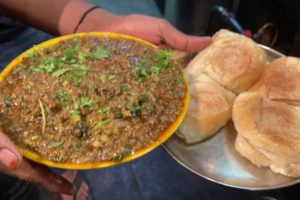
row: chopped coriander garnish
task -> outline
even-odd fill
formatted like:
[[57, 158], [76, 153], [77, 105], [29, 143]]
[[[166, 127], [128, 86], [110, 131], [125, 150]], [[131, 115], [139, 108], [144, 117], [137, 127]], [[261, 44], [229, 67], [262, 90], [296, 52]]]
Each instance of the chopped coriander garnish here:
[[135, 73], [138, 79], [142, 79], [151, 74], [156, 75], [157, 75], [168, 66], [171, 57], [171, 53], [167, 51], [162, 50], [158, 52], [156, 56], [156, 64], [149, 67], [148, 64], [148, 62], [146, 58], [141, 59], [135, 71]]
[[157, 56], [156, 59], [157, 62], [159, 67], [162, 69], [166, 68], [169, 63], [171, 56], [171, 52], [164, 50], [162, 50], [158, 52], [156, 56]]
[[68, 71], [68, 69], [66, 68], [61, 68], [63, 69], [59, 69], [53, 72], [52, 75], [55, 77], [59, 77]]
[[143, 57], [145, 58], [140, 59], [137, 67], [135, 71], [135, 76], [136, 74], [137, 78], [141, 79], [147, 76], [148, 74], [149, 76], [149, 59], [147, 57]]
[[70, 111], [71, 117], [71, 121], [74, 123], [79, 122], [81, 120], [81, 116], [79, 115], [81, 114], [80, 110], [76, 109], [74, 109]]
[[[49, 72], [53, 72], [54, 70], [62, 68], [64, 65], [64, 63], [58, 58], [49, 56], [45, 56], [43, 59], [43, 63], [45, 66], [45, 70], [47, 70]], [[47, 69], [48, 68], [50, 69]]]
[[87, 107], [91, 109], [94, 105], [94, 103], [87, 97], [82, 97], [74, 101], [74, 109], [77, 110], [81, 107]]
[[115, 154], [117, 155], [114, 157], [114, 161], [121, 161], [124, 157], [125, 156], [130, 155], [132, 153], [133, 149], [132, 145], [128, 144], [125, 144], [124, 146], [124, 150]]
[[83, 70], [87, 69], [88, 67], [82, 64], [72, 63], [74, 64], [71, 64], [72, 67], [77, 68]]
[[47, 72], [51, 74], [52, 76], [57, 77], [61, 76], [62, 75], [66, 72], [68, 71], [68, 69], [64, 67], [64, 63], [57, 58], [49, 56], [45, 56], [43, 59], [42, 63], [38, 64], [35, 66], [31, 66], [29, 69], [29, 71], [34, 72]]
[[81, 97], [80, 100], [80, 105], [84, 107], [88, 107], [91, 108], [95, 105], [94, 104], [88, 97]]
[[129, 110], [131, 114], [131, 117], [136, 118], [134, 117], [138, 117], [141, 113], [142, 109], [138, 106], [134, 105], [133, 103], [129, 102], [127, 105], [127, 107]]
[[102, 48], [97, 48], [94, 54], [93, 53], [93, 58], [95, 59], [99, 59], [108, 58], [112, 55], [111, 54], [109, 51]]
[[3, 101], [4, 105], [4, 106], [9, 107], [13, 104], [12, 103], [11, 100], [6, 97], [6, 99], [5, 97]]
[[159, 74], [161, 70], [159, 66], [154, 65], [152, 66], [151, 66], [149, 70], [151, 74], [155, 74], [155, 75]]
[[62, 145], [63, 143], [63, 141], [52, 141], [50, 145], [51, 145], [52, 148], [56, 148]]
[[2, 102], [3, 103], [5, 107], [9, 107], [12, 106], [12, 103], [9, 97], [5, 95], [0, 93], [0, 102]]
[[138, 78], [143, 78], [147, 76], [149, 74], [148, 69], [147, 67], [140, 67], [136, 70], [136, 74]]
[[[43, 57], [42, 62], [38, 64], [35, 64], [29, 68], [29, 71], [34, 72], [47, 72], [51, 74], [51, 75], [55, 77], [59, 77], [63, 75], [67, 72], [70, 71], [70, 76], [69, 77], [75, 84], [75, 85], [79, 86], [83, 77], [90, 71], [90, 68], [84, 65], [76, 63], [76, 58], [78, 59], [82, 58], [88, 55], [84, 53], [80, 53], [76, 48], [72, 47], [68, 47], [63, 53], [62, 57], [60, 56], [51, 56], [47, 55]], [[78, 57], [76, 57], [77, 55], [78, 53]]]
[[132, 153], [133, 147], [133, 146], [127, 143], [124, 145], [124, 150], [123, 154], [128, 155]]
[[83, 77], [91, 70], [88, 68], [84, 68], [84, 69], [77, 71], [72, 72], [69, 78], [74, 82], [76, 86], [79, 86]]
[[101, 108], [98, 110], [97, 109], [97, 113], [101, 113], [99, 114], [104, 113], [105, 113], [110, 110], [110, 107], [108, 106]]
[[14, 68], [12, 73], [15, 74], [16, 74], [22, 71], [23, 69], [20, 67], [16, 67]]
[[129, 89], [127, 85], [125, 84], [120, 86], [120, 90], [121, 94], [124, 94], [129, 91]]
[[102, 120], [98, 122], [93, 126], [93, 130], [97, 130], [98, 129], [105, 125], [109, 124], [111, 121], [110, 119], [102, 119]]
[[87, 52], [83, 51], [79, 51], [78, 54], [79, 61], [82, 63], [85, 59], [89, 57], [91, 55]]
[[38, 100], [42, 116], [43, 123], [42, 126], [42, 133], [44, 133], [46, 128], [46, 118], [45, 109], [43, 103], [42, 104], [41, 100]]
[[116, 77], [116, 75], [109, 75], [107, 79], [108, 80], [114, 80]]
[[70, 112], [71, 115], [80, 115], [80, 111], [76, 109], [72, 110]]
[[145, 103], [148, 99], [149, 98], [145, 95], [140, 95], [138, 98], [138, 104], [141, 105]]
[[42, 68], [34, 66], [30, 66], [28, 69], [29, 73], [30, 72], [40, 73], [46, 71]]
[[68, 96], [67, 93], [61, 90], [56, 93], [56, 97], [58, 97], [64, 101], [67, 101], [68, 100]]
[[77, 54], [77, 50], [72, 47], [68, 47], [63, 53], [63, 55], [62, 60], [67, 63], [73, 63], [77, 60], [74, 59], [74, 55]]

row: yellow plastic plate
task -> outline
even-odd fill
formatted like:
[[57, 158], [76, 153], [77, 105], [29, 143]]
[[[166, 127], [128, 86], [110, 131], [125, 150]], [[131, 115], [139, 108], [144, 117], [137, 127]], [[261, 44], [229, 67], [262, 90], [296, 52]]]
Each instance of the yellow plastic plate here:
[[[18, 148], [23, 156], [35, 162], [43, 164], [49, 166], [58, 168], [69, 169], [91, 169], [108, 167], [127, 162], [140, 157], [146, 154], [160, 145], [166, 141], [176, 130], [179, 126], [183, 119], [187, 111], [188, 106], [189, 102], [189, 93], [188, 86], [187, 88], [185, 96], [183, 100], [183, 104], [182, 109], [180, 113], [176, 119], [164, 132], [160, 134], [159, 138], [157, 138], [156, 142], [145, 148], [135, 152], [135, 153], [124, 157], [121, 161], [102, 161], [94, 163], [81, 163], [77, 164], [71, 163], [65, 163], [56, 162], [49, 160], [45, 159], [35, 152], [29, 150], [18, 146]], [[17, 57], [1, 72], [0, 77], [0, 81], [4, 80], [6, 76], [10, 73], [15, 66], [22, 62], [23, 58], [32, 53], [37, 51], [42, 48], [50, 47], [56, 44], [61, 41], [73, 38], [74, 37], [82, 37], [93, 36], [101, 38], [122, 38], [135, 41], [140, 42], [153, 48], [157, 48], [156, 46], [146, 41], [131, 36], [113, 33], [103, 32], [92, 32], [88, 33], [84, 33], [72, 34], [59, 37], [51, 39], [33, 47], [23, 53]], [[186, 79], [184, 79], [186, 86]]]

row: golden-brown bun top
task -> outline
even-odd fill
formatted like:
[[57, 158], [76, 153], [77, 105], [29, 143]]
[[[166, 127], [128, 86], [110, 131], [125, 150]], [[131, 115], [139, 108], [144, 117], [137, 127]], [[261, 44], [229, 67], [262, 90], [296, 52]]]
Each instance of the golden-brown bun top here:
[[278, 101], [273, 101], [258, 93], [254, 92], [247, 92], [239, 95], [236, 99], [233, 106], [233, 120], [238, 133], [247, 139], [259, 149], [264, 149], [272, 153], [280, 156], [288, 160], [299, 160], [300, 156], [300, 107], [291, 105]]
[[254, 85], [251, 91], [256, 91], [261, 93], [265, 95], [270, 99], [274, 100], [278, 100], [295, 105], [300, 105], [300, 59], [292, 57], [283, 57], [275, 60], [267, 67], [258, 83]]
[[227, 88], [236, 93], [239, 93], [246, 90], [254, 84], [260, 77], [267, 63], [267, 58], [265, 52], [252, 40], [240, 34], [234, 33], [227, 30], [220, 30], [212, 38], [213, 41], [211, 45], [197, 55], [189, 64], [187, 68], [187, 73], [188, 79], [190, 78], [195, 79], [197, 74], [198, 74], [195, 68], [198, 70], [203, 71], [222, 85]]

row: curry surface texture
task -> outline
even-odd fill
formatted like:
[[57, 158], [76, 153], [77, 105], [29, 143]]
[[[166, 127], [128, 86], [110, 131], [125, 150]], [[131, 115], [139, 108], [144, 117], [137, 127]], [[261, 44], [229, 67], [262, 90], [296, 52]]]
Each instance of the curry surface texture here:
[[124, 157], [148, 146], [156, 141], [159, 136], [176, 118], [180, 113], [186, 88], [179, 62], [170, 59], [170, 52], [151, 47], [139, 42], [122, 38], [100, 38], [92, 36], [76, 37], [62, 41], [47, 48], [43, 48], [28, 55], [16, 66], [0, 84], [0, 126], [9, 137], [20, 146], [35, 152], [45, 158], [55, 162], [82, 163], [90, 163], [111, 160], [120, 160]]

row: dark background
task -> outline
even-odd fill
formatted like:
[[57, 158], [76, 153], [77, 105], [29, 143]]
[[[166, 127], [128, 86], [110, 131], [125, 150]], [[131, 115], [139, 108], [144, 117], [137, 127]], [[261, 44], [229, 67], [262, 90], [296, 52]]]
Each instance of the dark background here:
[[259, 43], [269, 46], [287, 55], [300, 56], [300, 1], [296, 0], [191, 0], [187, 1], [181, 0], [169, 0], [163, 1], [157, 0], [162, 7], [164, 2], [164, 16], [181, 30], [187, 33], [197, 35], [202, 35], [206, 34], [211, 35], [221, 28], [227, 28], [236, 31], [236, 29], [230, 24], [226, 18], [216, 11], [215, 6], [221, 6], [229, 12], [245, 30], [250, 30], [254, 39]]

